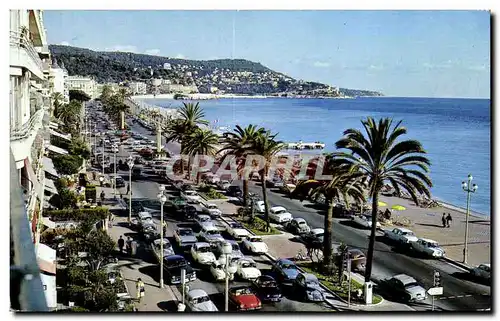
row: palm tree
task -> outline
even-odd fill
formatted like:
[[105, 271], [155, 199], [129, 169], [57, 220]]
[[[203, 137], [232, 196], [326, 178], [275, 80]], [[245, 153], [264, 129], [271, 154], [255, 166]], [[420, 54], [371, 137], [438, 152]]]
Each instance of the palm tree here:
[[375, 240], [378, 209], [379, 193], [385, 183], [389, 183], [399, 195], [402, 189], [408, 192], [416, 204], [420, 203], [416, 193], [430, 197], [429, 189], [433, 185], [428, 175], [430, 162], [425, 156], [426, 152], [418, 140], [405, 140], [397, 142], [398, 138], [407, 133], [406, 127], [401, 126], [402, 120], [393, 126], [393, 120], [389, 118], [383, 118], [376, 122], [373, 118], [369, 117], [362, 122], [366, 134], [366, 138], [360, 130], [352, 129], [344, 131], [344, 137], [336, 142], [336, 148], [341, 149], [346, 149], [346, 152], [341, 152], [337, 154], [341, 162], [363, 172], [366, 176], [370, 196], [372, 200], [372, 224], [367, 256], [367, 263], [365, 275], [365, 281], [370, 281]]
[[52, 94], [53, 104], [54, 109], [57, 110], [60, 106], [62, 104], [62, 100], [64, 99], [63, 95], [59, 92], [56, 92]]
[[349, 208], [349, 198], [357, 202], [364, 201], [364, 196], [362, 180], [363, 178], [363, 173], [354, 171], [351, 167], [344, 165], [339, 165], [333, 156], [327, 157], [327, 168], [332, 177], [331, 181], [326, 181], [308, 180], [298, 184], [296, 188], [292, 193], [292, 197], [299, 196], [301, 200], [306, 196], [312, 199], [318, 196], [323, 195], [328, 206], [327, 213], [324, 218], [323, 262], [324, 268], [329, 268], [332, 263], [332, 256], [333, 252], [332, 248], [333, 210], [336, 201], [344, 201], [346, 208]]
[[268, 232], [270, 230], [269, 209], [267, 198], [266, 179], [266, 175], [268, 171], [273, 158], [274, 158], [279, 151], [283, 149], [284, 145], [281, 141], [274, 140], [278, 134], [271, 134], [271, 132], [266, 130], [263, 128], [256, 130], [261, 133], [252, 141], [250, 151], [255, 154], [263, 157], [265, 163], [263, 167], [259, 172], [262, 186], [263, 199], [265, 208], [265, 218], [267, 223], [266, 227]]
[[[198, 125], [207, 125], [209, 122], [203, 119], [204, 113], [198, 103], [194, 104], [190, 103], [183, 103], [183, 105], [178, 111], [180, 117], [177, 119], [168, 122], [165, 127], [166, 139], [167, 143], [174, 140], [180, 143], [181, 147], [181, 154], [184, 150], [183, 145], [188, 136], [192, 134], [198, 127]], [[184, 171], [184, 163], [181, 159], [181, 173], [185, 172]]]
[[118, 101], [119, 103], [116, 107], [120, 114], [120, 128], [123, 130], [125, 126], [125, 114], [129, 109], [129, 108], [125, 103], [126, 98], [130, 97], [130, 92], [125, 88], [121, 87], [116, 95], [118, 97]]
[[[186, 139], [184, 143], [184, 151], [189, 157], [188, 173], [190, 173], [190, 167], [191, 159], [197, 155], [203, 155], [212, 156], [216, 154], [218, 141], [218, 136], [211, 131], [212, 130], [198, 128], [190, 135]], [[199, 178], [200, 176], [198, 172], [197, 179], [197, 183], [199, 183]]]
[[[245, 129], [237, 125], [234, 132], [228, 132], [223, 134], [223, 148], [219, 152], [219, 153], [227, 151], [227, 155], [233, 155], [242, 160], [243, 165], [245, 165], [246, 156], [252, 153], [251, 149], [256, 138], [260, 135], [264, 133], [264, 128], [258, 128], [254, 125], [248, 125]], [[248, 169], [244, 167], [244, 172], [242, 176], [243, 186], [243, 190], [244, 206], [247, 207], [248, 181]]]

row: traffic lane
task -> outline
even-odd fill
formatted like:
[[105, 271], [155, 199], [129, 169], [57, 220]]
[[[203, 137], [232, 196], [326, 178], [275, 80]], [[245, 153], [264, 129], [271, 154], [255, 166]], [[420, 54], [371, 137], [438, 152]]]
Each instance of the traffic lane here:
[[[130, 129], [135, 132], [142, 135], [146, 136], [147, 138], [152, 140], [156, 140], [156, 135], [151, 135], [151, 131], [143, 127], [139, 124], [135, 123], [130, 125]], [[176, 155], [180, 153], [180, 144], [176, 142], [171, 142], [167, 143], [162, 144], [171, 154]], [[164, 136], [162, 136], [162, 137], [162, 142], [166, 141]]]
[[[489, 294], [489, 288], [469, 283], [446, 273], [449, 269], [449, 265], [440, 261], [432, 260], [427, 260], [411, 257], [406, 254], [394, 252], [391, 246], [380, 242], [376, 242], [374, 250], [373, 267], [372, 276], [382, 278], [402, 273], [407, 274], [412, 276], [422, 283], [427, 289], [433, 286], [433, 272], [435, 268], [441, 272], [444, 289], [444, 296], [454, 296], [472, 294], [472, 297], [463, 297], [452, 301], [440, 303], [445, 309], [450, 307], [460, 310], [474, 310], [491, 306], [491, 298], [483, 294]], [[288, 209], [294, 216], [303, 217], [311, 227], [324, 227], [324, 217], [311, 208], [305, 207], [297, 200], [293, 200], [271, 191], [268, 191], [268, 198], [271, 205], [281, 205]], [[333, 239], [338, 242], [343, 242], [350, 246], [362, 249], [366, 252], [368, 245], [368, 233], [349, 226], [345, 225], [338, 221], [334, 221], [333, 226]], [[261, 195], [261, 187], [251, 183], [249, 187], [249, 191]]]
[[[173, 234], [178, 225], [187, 226], [193, 226], [194, 223], [179, 222], [174, 219], [170, 212], [164, 211], [164, 218], [167, 222], [167, 232], [166, 236], [173, 245], [176, 253], [181, 253], [187, 260], [191, 262], [191, 265], [197, 274], [197, 280], [190, 282], [189, 285], [191, 289], [202, 289], [208, 293], [220, 310], [224, 308], [224, 299], [223, 295], [225, 288], [225, 284], [214, 280], [210, 272], [208, 267], [202, 267], [194, 263], [189, 252], [185, 252], [178, 249], [173, 238]], [[273, 303], [264, 303], [261, 311], [328, 311], [332, 309], [325, 303], [321, 304], [297, 301], [297, 300], [284, 297], [281, 302]], [[148, 181], [142, 181], [132, 185], [133, 198], [146, 199], [154, 201], [158, 190], [158, 184]], [[264, 256], [252, 256], [252, 257], [263, 274], [270, 273], [271, 265], [270, 261]], [[158, 209], [152, 206], [146, 209], [151, 210], [155, 222], [159, 227], [160, 223], [158, 217], [159, 213]], [[230, 286], [246, 285], [250, 285], [249, 281], [236, 280], [230, 282]], [[290, 296], [290, 288], [284, 287], [284, 294]], [[183, 291], [180, 286], [178, 291]]]

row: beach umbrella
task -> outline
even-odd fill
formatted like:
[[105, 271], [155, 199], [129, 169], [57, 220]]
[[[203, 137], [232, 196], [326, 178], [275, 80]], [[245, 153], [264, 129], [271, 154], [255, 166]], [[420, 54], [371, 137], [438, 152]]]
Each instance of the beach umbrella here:
[[407, 209], [403, 206], [401, 205], [395, 205], [390, 208], [398, 211], [403, 211]]
[[378, 203], [378, 207], [384, 207], [388, 205], [384, 202], [380, 201]]

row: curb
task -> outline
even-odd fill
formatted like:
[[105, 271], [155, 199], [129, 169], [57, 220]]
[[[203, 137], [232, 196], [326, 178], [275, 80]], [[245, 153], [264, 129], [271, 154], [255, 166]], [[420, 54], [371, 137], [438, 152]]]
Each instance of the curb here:
[[445, 261], [451, 264], [466, 270], [470, 271], [474, 268], [468, 265], [446, 257], [442, 257], [441, 260]]

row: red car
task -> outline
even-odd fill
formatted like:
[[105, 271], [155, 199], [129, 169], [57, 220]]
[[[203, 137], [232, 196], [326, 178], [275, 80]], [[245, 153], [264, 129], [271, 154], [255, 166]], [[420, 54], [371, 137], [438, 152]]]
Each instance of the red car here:
[[261, 302], [254, 292], [250, 287], [246, 286], [236, 286], [238, 287], [233, 287], [229, 289], [229, 301], [235, 306], [237, 311], [254, 310], [261, 309]]

